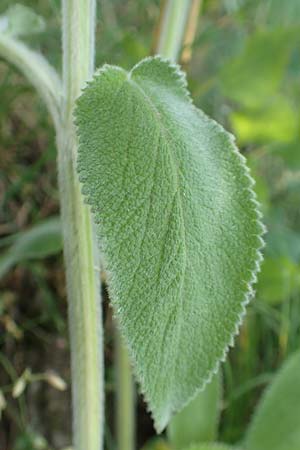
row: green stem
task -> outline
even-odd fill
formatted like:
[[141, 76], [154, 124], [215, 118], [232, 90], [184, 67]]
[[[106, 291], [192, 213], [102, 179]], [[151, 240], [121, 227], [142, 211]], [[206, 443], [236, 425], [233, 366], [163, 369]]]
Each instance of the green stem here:
[[135, 447], [135, 422], [134, 387], [130, 362], [128, 352], [117, 329], [115, 335], [115, 350], [117, 385], [117, 412], [116, 416], [117, 434], [117, 448], [121, 450], [133, 450]]
[[64, 250], [69, 308], [69, 321], [71, 348], [74, 431], [74, 450], [102, 450], [103, 434], [103, 408], [104, 402], [102, 317], [101, 312], [100, 280], [98, 271], [99, 259], [89, 207], [84, 205], [76, 172], [77, 142], [73, 122], [73, 107], [82, 87], [87, 79], [91, 78], [94, 66], [95, 0], [63, 0], [63, 88], [57, 74], [44, 57], [14, 38], [0, 34], [0, 55], [18, 68], [35, 87], [45, 102], [52, 116], [57, 133], [59, 186], [64, 240]]
[[191, 0], [168, 0], [163, 13], [161, 29], [157, 49], [157, 53], [174, 61], [177, 61], [181, 48], [189, 12], [191, 5]]
[[103, 405], [104, 401], [103, 384], [103, 345], [101, 321], [100, 287], [98, 255], [89, 208], [84, 204], [76, 171], [77, 143], [73, 122], [73, 113], [74, 103], [87, 79], [92, 77], [94, 62], [95, 0], [63, 0], [63, 82], [64, 98], [62, 108], [62, 117], [61, 132], [57, 137], [59, 154], [58, 161], [65, 259], [69, 308], [69, 321], [71, 348], [74, 448], [78, 450], [102, 450], [103, 434]]
[[61, 82], [56, 72], [42, 55], [30, 49], [20, 41], [14, 38], [4, 34], [0, 34], [0, 56], [7, 60], [10, 63], [14, 65], [20, 70], [36, 89], [46, 104], [54, 122], [56, 129], [58, 129], [60, 122], [60, 107], [62, 92]]

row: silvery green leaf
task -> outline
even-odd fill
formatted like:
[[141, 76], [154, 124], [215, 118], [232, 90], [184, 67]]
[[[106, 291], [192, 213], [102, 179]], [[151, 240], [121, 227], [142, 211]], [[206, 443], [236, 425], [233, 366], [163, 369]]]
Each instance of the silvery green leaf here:
[[300, 352], [298, 351], [288, 359], [275, 377], [272, 383], [266, 390], [258, 406], [245, 438], [245, 442], [244, 446], [245, 450], [299, 450], [300, 446], [300, 384], [299, 380], [300, 368]]
[[232, 343], [245, 310], [245, 306], [252, 294], [252, 284], [259, 266], [262, 229], [250, 177], [244, 159], [235, 146], [233, 137], [220, 126], [193, 105], [186, 87], [185, 77], [177, 67], [158, 57], [144, 59], [128, 73], [120, 68], [106, 65], [98, 72], [79, 98], [75, 113], [79, 140], [78, 171], [87, 203], [91, 205], [108, 274], [110, 298], [124, 338], [128, 345], [137, 377], [154, 418], [156, 428], [159, 432], [165, 427], [173, 413], [183, 408], [210, 379]]
[[4, 15], [0, 16], [0, 31], [11, 36], [18, 37], [22, 36], [29, 35], [41, 32], [45, 30], [45, 22], [43, 18], [37, 14], [30, 8], [18, 3], [8, 8]]

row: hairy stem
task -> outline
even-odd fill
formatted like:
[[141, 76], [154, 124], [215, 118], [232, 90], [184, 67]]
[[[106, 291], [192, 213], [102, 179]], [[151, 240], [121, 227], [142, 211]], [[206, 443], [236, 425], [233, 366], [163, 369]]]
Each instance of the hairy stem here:
[[157, 47], [157, 53], [176, 62], [180, 52], [189, 12], [191, 5], [191, 0], [168, 0], [165, 5], [161, 22], [161, 27]]
[[60, 123], [60, 107], [62, 92], [61, 82], [58, 75], [55, 70], [42, 55], [30, 49], [20, 41], [7, 35], [0, 33], [0, 56], [17, 67], [35, 88], [43, 99], [51, 115], [57, 131]]
[[91, 78], [94, 62], [95, 0], [63, 0], [63, 97], [61, 131], [58, 136], [59, 155], [58, 159], [62, 217], [64, 240], [64, 252], [66, 269], [69, 310], [69, 321], [71, 348], [74, 449], [79, 450], [102, 450], [103, 432], [103, 405], [104, 401], [103, 384], [103, 355], [101, 306], [99, 273], [96, 268], [99, 264], [98, 255], [89, 208], [84, 204], [76, 172], [77, 142], [73, 122], [73, 113], [74, 103], [87, 79]]
[[76, 172], [77, 145], [72, 117], [74, 103], [84, 82], [92, 76], [94, 59], [95, 0], [63, 0], [63, 50], [64, 54], [63, 69], [63, 86], [57, 74], [44, 57], [16, 39], [0, 33], [0, 56], [16, 66], [35, 87], [45, 102], [53, 119], [57, 134], [59, 182], [64, 241], [64, 250], [69, 308], [69, 320], [71, 347], [73, 398], [74, 445], [76, 450], [102, 450], [103, 430], [103, 407], [104, 401], [103, 384], [103, 353], [101, 319], [101, 304], [99, 274], [95, 268], [99, 267], [97, 250], [89, 208], [84, 205]]
[[116, 329], [115, 336], [115, 350], [117, 386], [117, 412], [116, 416], [117, 434], [117, 448], [124, 450], [133, 450], [135, 446], [135, 435], [134, 437], [135, 428], [134, 387], [130, 362], [127, 349], [118, 331]]

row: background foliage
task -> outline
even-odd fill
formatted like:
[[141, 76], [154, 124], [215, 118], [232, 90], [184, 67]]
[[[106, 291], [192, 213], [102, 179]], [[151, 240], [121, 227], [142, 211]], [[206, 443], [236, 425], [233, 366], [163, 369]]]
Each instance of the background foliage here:
[[[221, 407], [221, 427], [219, 440], [228, 444], [236, 443], [241, 439], [262, 391], [290, 353], [299, 348], [300, 323], [299, 304], [300, 280], [300, 159], [299, 155], [300, 45], [300, 1], [260, 0], [205, 0], [201, 11], [191, 62], [186, 65], [189, 83], [195, 103], [236, 135], [240, 148], [252, 169], [268, 230], [265, 260], [258, 284], [256, 297], [248, 309], [248, 313], [235, 347], [223, 367], [224, 398]], [[56, 155], [54, 135], [49, 118], [42, 103], [29, 85], [14, 68], [0, 61], [0, 152], [1, 157], [0, 194], [1, 295], [0, 300], [0, 411], [0, 448], [11, 450], [32, 450], [68, 447], [70, 440], [69, 390], [62, 381], [69, 385], [69, 358], [66, 322], [66, 301], [62, 263], [55, 161]], [[156, 25], [159, 17], [159, 0], [120, 1], [102, 0], [97, 31], [97, 66], [107, 62], [120, 65], [127, 69], [154, 49]], [[23, 4], [32, 7], [46, 19], [47, 27], [43, 32], [25, 37], [27, 42], [45, 54], [56, 67], [60, 69], [60, 2], [56, 0], [23, 0]], [[106, 337], [105, 355], [108, 369], [106, 375], [107, 405], [106, 445], [109, 450], [115, 449], [113, 412], [114, 373], [113, 369], [111, 312], [106, 301], [104, 306]], [[143, 402], [140, 397], [137, 402], [138, 418], [138, 442], [141, 447], [153, 434], [152, 424], [145, 411]], [[2, 0], [0, 15], [14, 2], [9, 0]]]

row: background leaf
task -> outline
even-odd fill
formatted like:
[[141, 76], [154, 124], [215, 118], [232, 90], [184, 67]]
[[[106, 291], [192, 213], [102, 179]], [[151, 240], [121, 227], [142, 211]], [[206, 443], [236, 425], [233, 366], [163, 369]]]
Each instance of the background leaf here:
[[254, 417], [246, 435], [244, 447], [247, 450], [299, 450], [300, 446], [300, 429], [299, 425], [300, 409], [300, 385], [299, 381], [300, 365], [300, 353], [299, 351], [290, 357], [276, 376], [270, 386], [266, 391], [261, 401], [258, 406]]
[[299, 265], [297, 265], [292, 261], [284, 257], [279, 258], [265, 258], [265, 259], [262, 265], [262, 270], [259, 277], [258, 288], [260, 294], [260, 298], [270, 304], [278, 304], [296, 294], [300, 294], [300, 270]]
[[236, 447], [228, 446], [226, 444], [212, 443], [202, 443], [204, 444], [199, 444], [193, 445], [189, 447], [187, 447], [183, 450], [235, 450], [240, 450]]
[[78, 163], [78, 170], [86, 201], [91, 204], [109, 274], [109, 292], [122, 332], [129, 347], [141, 386], [154, 417], [156, 427], [159, 432], [166, 426], [173, 412], [180, 410], [208, 380], [225, 354], [244, 312], [244, 305], [248, 301], [260, 258], [262, 228], [251, 188], [252, 184], [244, 160], [234, 145], [232, 136], [191, 104], [184, 76], [176, 67], [156, 57], [143, 60], [129, 73], [117, 67], [107, 66], [100, 70], [79, 99], [75, 115], [80, 139]]
[[164, 440], [159, 438], [154, 438], [144, 446], [143, 447], [141, 450], [172, 450], [168, 443]]
[[228, 61], [221, 72], [220, 83], [221, 88], [224, 94], [231, 99], [247, 107], [255, 107], [264, 103], [272, 96], [277, 93], [278, 88], [285, 72], [297, 33], [290, 30], [280, 29], [269, 31], [260, 31], [249, 37], [242, 51], [235, 57]]
[[221, 390], [221, 380], [220, 373], [215, 375], [210, 383], [206, 385], [205, 389], [201, 392], [180, 412], [172, 418], [168, 427], [168, 437], [173, 449], [181, 450], [191, 444], [203, 442], [208, 442], [216, 440], [219, 416], [220, 412]]
[[30, 35], [44, 31], [46, 27], [44, 19], [40, 16], [34, 12], [34, 10], [28, 7], [21, 4], [15, 4], [8, 9], [5, 14], [0, 16], [0, 31], [15, 37], [19, 37], [27, 35]]
[[299, 0], [290, 0], [287, 2], [283, 2], [280, 0], [271, 0], [261, 5], [261, 9], [260, 14], [265, 14], [266, 24], [274, 26], [287, 27], [291, 25], [300, 25], [300, 4]]
[[55, 217], [35, 226], [29, 230], [15, 235], [14, 237], [10, 236], [9, 241], [13, 240], [14, 241], [9, 250], [0, 256], [0, 278], [3, 277], [12, 266], [22, 261], [34, 259], [39, 259], [59, 253], [62, 249], [62, 241], [60, 219]]
[[264, 105], [258, 108], [252, 108], [232, 113], [230, 118], [233, 129], [237, 136], [240, 143], [259, 142], [274, 142], [274, 140], [280, 142], [290, 142], [297, 136], [299, 124], [298, 126], [299, 119], [295, 114], [295, 112], [290, 102], [286, 101], [284, 97], [277, 97], [270, 100]]

